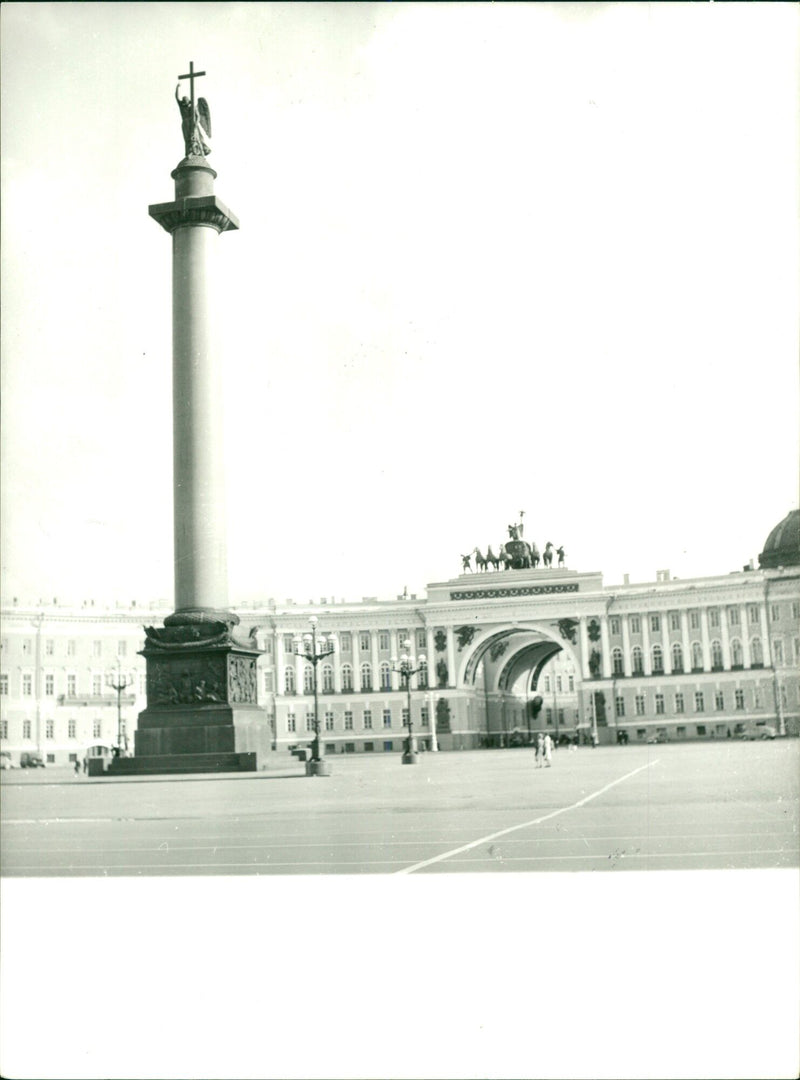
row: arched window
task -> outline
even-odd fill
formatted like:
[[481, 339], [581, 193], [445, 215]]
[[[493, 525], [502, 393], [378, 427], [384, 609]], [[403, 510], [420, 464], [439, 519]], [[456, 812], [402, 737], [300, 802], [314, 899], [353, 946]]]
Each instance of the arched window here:
[[761, 640], [758, 636], [751, 639], [750, 648], [752, 665], [763, 665], [763, 652]]
[[701, 644], [698, 642], [693, 642], [691, 647], [692, 661], [692, 670], [703, 670], [703, 654]]
[[680, 643], [674, 643], [672, 646], [672, 668], [674, 673], [683, 673], [683, 658], [682, 647]]
[[612, 652], [613, 675], [624, 675], [624, 669], [623, 654], [621, 648], [615, 647]]
[[342, 691], [352, 691], [353, 687], [353, 674], [351, 664], [343, 664], [341, 669], [342, 687]]
[[333, 669], [331, 665], [327, 664], [322, 667], [322, 688], [324, 692], [331, 692], [333, 689]]
[[294, 694], [296, 690], [295, 670], [293, 666], [286, 666], [284, 673], [284, 692], [287, 694]]
[[632, 651], [632, 662], [633, 674], [638, 675], [643, 674], [643, 655], [642, 650], [639, 646], [635, 646]]
[[417, 679], [417, 685], [419, 689], [425, 689], [428, 685], [428, 670], [427, 661], [420, 661]]
[[743, 667], [743, 653], [741, 641], [737, 638], [731, 640], [730, 650], [731, 648], [731, 662], [734, 667]]
[[391, 668], [389, 662], [383, 661], [380, 665], [380, 688], [383, 690], [391, 690]]
[[711, 653], [712, 669], [717, 670], [721, 670], [723, 666], [723, 660], [722, 647], [720, 641], [715, 639], [711, 643]]
[[307, 694], [313, 693], [314, 687], [314, 668], [310, 665], [306, 665], [304, 669], [303, 684], [304, 693]]
[[660, 644], [653, 645], [651, 650], [652, 662], [652, 670], [654, 674], [659, 673], [663, 673], [664, 669], [663, 664], [663, 651]]
[[361, 688], [363, 690], [372, 690], [372, 678], [371, 665], [368, 663], [363, 663], [360, 668]]

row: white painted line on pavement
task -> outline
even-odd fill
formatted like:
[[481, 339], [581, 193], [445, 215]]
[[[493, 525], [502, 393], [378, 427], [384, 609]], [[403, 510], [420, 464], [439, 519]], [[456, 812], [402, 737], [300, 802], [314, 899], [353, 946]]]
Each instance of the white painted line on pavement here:
[[428, 866], [442, 861], [518, 830], [540, 824], [566, 812], [583, 806], [612, 788], [657, 763], [661, 759], [656, 759], [630, 772], [606, 785], [597, 791], [570, 805], [551, 812], [539, 818], [516, 825], [485, 836], [468, 844], [459, 847], [395, 872], [397, 874], [409, 874]]
[[78, 823], [83, 824], [106, 823], [124, 819], [106, 818], [92, 818], [63, 818], [21, 819], [3, 819], [1, 824], [8, 825], [16, 825], [25, 824], [30, 825], [71, 824]]

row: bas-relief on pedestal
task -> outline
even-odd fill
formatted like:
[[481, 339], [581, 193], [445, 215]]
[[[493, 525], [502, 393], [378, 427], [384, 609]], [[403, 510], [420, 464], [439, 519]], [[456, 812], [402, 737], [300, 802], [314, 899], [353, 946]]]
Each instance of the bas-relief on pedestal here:
[[[147, 690], [148, 708], [140, 714], [135, 739], [135, 758], [151, 765], [154, 771], [159, 765], [158, 758], [181, 758], [188, 755], [187, 763], [194, 768], [257, 769], [260, 759], [271, 751], [271, 733], [266, 717], [257, 700], [257, 653], [249, 646], [234, 639], [231, 623], [216, 621], [146, 629], [147, 641], [143, 651], [147, 664]], [[177, 770], [182, 761], [176, 760], [170, 765]]]

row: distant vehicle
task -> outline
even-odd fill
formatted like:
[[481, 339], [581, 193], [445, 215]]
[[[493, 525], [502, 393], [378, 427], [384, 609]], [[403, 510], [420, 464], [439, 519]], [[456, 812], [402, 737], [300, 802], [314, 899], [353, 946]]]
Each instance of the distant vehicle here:
[[42, 757], [37, 753], [23, 752], [20, 757], [20, 766], [23, 768], [32, 768], [45, 767], [45, 763]]
[[734, 732], [735, 736], [744, 740], [769, 739], [775, 739], [777, 735], [776, 729], [765, 722], [756, 722], [752, 723], [737, 723]]
[[646, 741], [649, 744], [656, 744], [667, 743], [669, 739], [666, 733], [657, 733], [648, 737]]
[[0, 754], [0, 769], [9, 769], [13, 768], [13, 761], [10, 753], [3, 750]]

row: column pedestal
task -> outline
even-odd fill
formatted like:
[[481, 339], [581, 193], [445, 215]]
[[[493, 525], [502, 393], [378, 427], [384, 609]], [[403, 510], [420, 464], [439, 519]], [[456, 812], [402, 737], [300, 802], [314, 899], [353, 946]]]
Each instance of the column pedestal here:
[[232, 637], [232, 625], [227, 622], [208, 622], [146, 628], [147, 642], [142, 652], [147, 662], [147, 708], [139, 714], [134, 757], [114, 759], [108, 771], [113, 774], [187, 772], [253, 771], [263, 766], [272, 751], [272, 734], [266, 711], [257, 704], [257, 650]]

